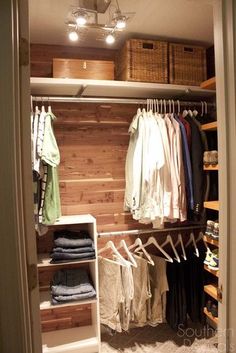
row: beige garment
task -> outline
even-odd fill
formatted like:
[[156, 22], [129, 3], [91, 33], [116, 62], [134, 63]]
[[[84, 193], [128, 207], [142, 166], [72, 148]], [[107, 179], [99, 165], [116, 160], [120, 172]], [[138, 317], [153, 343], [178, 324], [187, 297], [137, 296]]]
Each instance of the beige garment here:
[[166, 304], [166, 293], [169, 289], [166, 272], [166, 262], [163, 258], [151, 255], [153, 261], [154, 261], [155, 266], [149, 265], [149, 272], [150, 276], [151, 288], [152, 297], [149, 301], [150, 309], [151, 315], [150, 313], [150, 318], [149, 325], [155, 326], [161, 323], [165, 322]]
[[124, 331], [130, 330], [129, 329], [131, 317], [131, 311], [132, 303], [134, 296], [134, 289], [133, 274], [132, 269], [130, 265], [126, 266], [122, 266], [121, 271], [122, 282], [123, 286], [124, 296], [124, 301], [122, 304], [121, 302], [120, 315], [121, 326]]
[[135, 325], [140, 327], [145, 326], [148, 322], [150, 318], [149, 308], [148, 301], [151, 297], [150, 279], [149, 275], [148, 262], [144, 259], [134, 254], [133, 255], [137, 263], [137, 268], [133, 267], [132, 269], [133, 273], [134, 289], [134, 295], [131, 313], [131, 319]]
[[124, 295], [121, 274], [121, 265], [117, 262], [107, 259], [103, 258], [99, 256], [98, 259], [99, 267], [99, 293], [100, 315], [100, 319], [101, 323], [108, 326], [115, 331], [122, 332], [120, 318], [120, 306], [124, 301]]

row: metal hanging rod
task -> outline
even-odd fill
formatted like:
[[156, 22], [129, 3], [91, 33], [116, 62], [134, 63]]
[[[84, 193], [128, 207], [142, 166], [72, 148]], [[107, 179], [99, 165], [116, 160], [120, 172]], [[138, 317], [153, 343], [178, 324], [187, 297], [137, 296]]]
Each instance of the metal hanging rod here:
[[132, 230], [122, 231], [106, 232], [102, 232], [98, 233], [98, 237], [104, 237], [117, 236], [134, 235], [151, 234], [156, 233], [160, 233], [174, 231], [178, 231], [189, 230], [191, 231], [197, 229], [201, 229], [205, 227], [204, 223], [203, 225], [193, 226], [180, 227], [170, 228], [159, 229], [145, 230]]
[[[115, 98], [111, 98], [89, 97], [82, 97], [50, 96], [32, 96], [32, 101], [37, 102], [51, 102], [72, 103], [105, 103], [110, 104], [114, 103], [121, 104], [125, 104], [146, 105], [147, 103], [147, 99], [143, 99]], [[190, 105], [197, 106], [201, 106], [201, 101], [182, 101], [180, 100], [179, 102], [181, 106]], [[207, 102], [207, 106], [210, 107], [215, 107], [215, 103], [209, 102]], [[177, 105], [177, 100], [174, 100], [175, 105]], [[166, 99], [167, 104], [168, 103], [168, 99]]]

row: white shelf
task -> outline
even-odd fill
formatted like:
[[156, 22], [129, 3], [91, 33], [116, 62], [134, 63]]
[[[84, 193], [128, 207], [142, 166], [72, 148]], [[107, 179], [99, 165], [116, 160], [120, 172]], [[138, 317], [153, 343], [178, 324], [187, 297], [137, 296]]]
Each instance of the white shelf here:
[[88, 299], [84, 300], [67, 302], [68, 303], [63, 304], [59, 304], [53, 305], [51, 302], [51, 295], [49, 291], [40, 291], [40, 310], [54, 309], [56, 308], [69, 307], [73, 306], [78, 305], [92, 304], [97, 303], [97, 299], [95, 298]]
[[70, 261], [64, 262], [50, 263], [51, 259], [48, 253], [38, 254], [38, 265], [37, 263], [38, 268], [56, 266], [62, 266], [66, 267], [66, 265], [71, 264], [91, 263], [95, 262], [97, 260], [95, 259], [85, 259]]
[[87, 215], [77, 215], [61, 216], [52, 226], [68, 225], [79, 224], [84, 224], [93, 223], [96, 221], [94, 217], [89, 214], [85, 214]]
[[95, 330], [93, 326], [86, 326], [84, 327], [80, 327], [68, 329], [42, 333], [42, 352], [45, 353], [95, 353], [99, 351], [99, 342], [97, 336], [96, 338]]
[[127, 98], [166, 98], [181, 97], [181, 99], [184, 97], [198, 98], [205, 97], [213, 97], [216, 91], [203, 89], [198, 86], [189, 86], [165, 84], [134, 82], [121, 81], [103, 80], [70, 79], [52, 78], [37, 78], [33, 77], [31, 80], [31, 94], [34, 95], [77, 96], [86, 97]]

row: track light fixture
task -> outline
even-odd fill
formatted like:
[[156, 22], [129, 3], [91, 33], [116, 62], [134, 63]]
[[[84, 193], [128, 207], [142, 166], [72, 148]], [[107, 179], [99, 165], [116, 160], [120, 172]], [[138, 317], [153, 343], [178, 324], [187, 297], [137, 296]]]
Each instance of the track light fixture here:
[[[107, 44], [112, 45], [115, 41], [118, 33], [126, 28], [127, 23], [129, 16], [134, 14], [134, 12], [124, 13], [121, 10], [119, 6], [118, 0], [94, 0], [94, 5], [95, 6], [91, 7], [91, 1], [84, 0], [80, 3], [82, 3], [84, 7], [79, 6], [73, 7], [68, 17], [68, 21], [66, 23], [69, 28], [68, 36], [71, 41], [76, 41], [79, 39], [79, 35], [78, 31], [81, 31], [91, 29], [99, 30], [103, 32], [103, 36]], [[104, 13], [109, 10], [109, 24], [100, 24], [98, 21], [98, 17], [99, 13]]]

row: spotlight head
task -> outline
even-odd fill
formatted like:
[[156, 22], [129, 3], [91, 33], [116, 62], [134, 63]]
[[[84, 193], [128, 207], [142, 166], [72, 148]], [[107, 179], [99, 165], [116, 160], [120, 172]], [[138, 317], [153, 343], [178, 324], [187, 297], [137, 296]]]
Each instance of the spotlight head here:
[[70, 31], [68, 35], [70, 40], [75, 42], [76, 41], [79, 39], [79, 36], [76, 30], [71, 30], [73, 31]]
[[126, 20], [124, 16], [120, 16], [116, 18], [116, 25], [117, 29], [124, 29], [126, 26]]
[[76, 22], [79, 27], [84, 26], [87, 22], [87, 20], [85, 16], [81, 14], [82, 15], [80, 15], [76, 18]]
[[112, 35], [111, 33], [107, 35], [106, 38], [106, 43], [110, 45], [114, 43], [115, 42], [115, 38], [113, 34]]

